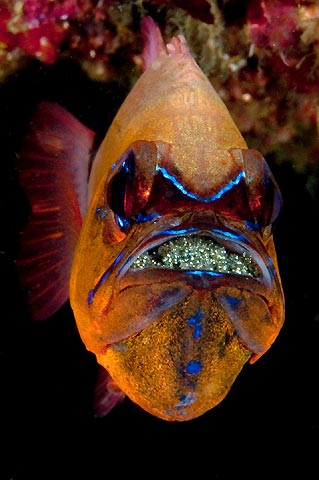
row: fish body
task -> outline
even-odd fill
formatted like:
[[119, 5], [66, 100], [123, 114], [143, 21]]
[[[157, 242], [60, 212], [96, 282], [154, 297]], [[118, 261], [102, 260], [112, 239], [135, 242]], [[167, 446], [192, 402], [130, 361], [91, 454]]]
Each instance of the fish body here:
[[[64, 221], [64, 238], [68, 236], [66, 258], [71, 258], [72, 267], [64, 265], [63, 270], [70, 273], [68, 294], [82, 341], [109, 375], [100, 410], [108, 411], [124, 394], [151, 414], [168, 421], [183, 421], [198, 417], [221, 402], [247, 361], [253, 362], [269, 349], [281, 329], [284, 319], [284, 300], [271, 228], [279, 215], [281, 199], [277, 185], [261, 153], [249, 149], [222, 101], [191, 55], [183, 35], [175, 37], [165, 46], [158, 28], [149, 17], [142, 22], [147, 44], [143, 53], [145, 70], [121, 106], [95, 156], [85, 191], [83, 173], [88, 163], [79, 161], [88, 149], [94, 134], [76, 124], [84, 144], [73, 173], [72, 183], [78, 204], [72, 200], [73, 216]], [[22, 255], [22, 272], [27, 262], [28, 248]], [[30, 273], [24, 275], [30, 284]], [[67, 145], [70, 158], [74, 156]]]

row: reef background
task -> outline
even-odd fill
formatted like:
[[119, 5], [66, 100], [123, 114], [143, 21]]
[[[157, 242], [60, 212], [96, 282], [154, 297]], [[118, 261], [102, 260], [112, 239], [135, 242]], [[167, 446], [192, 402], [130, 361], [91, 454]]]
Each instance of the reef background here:
[[[107, 478], [111, 475], [194, 475], [213, 479], [254, 478], [264, 475], [269, 478], [301, 470], [303, 478], [317, 478], [319, 474], [318, 460], [319, 434], [318, 353], [319, 335], [318, 283], [315, 279], [318, 268], [318, 242], [316, 238], [319, 216], [318, 186], [319, 144], [319, 2], [286, 0], [160, 1], [65, 0], [57, 2], [46, 0], [0, 0], [0, 84], [1, 194], [1, 275], [2, 279], [0, 428], [3, 445], [0, 449], [0, 480], [82, 478], [87, 467], [90, 480]], [[117, 110], [140, 74], [142, 43], [139, 27], [140, 19], [149, 13], [158, 22], [166, 39], [183, 31], [196, 59], [223, 99], [250, 147], [259, 149], [269, 162], [283, 195], [285, 210], [274, 234], [286, 301], [286, 322], [272, 348], [254, 365], [245, 367], [226, 398], [219, 406], [196, 420], [179, 424], [171, 424], [152, 417], [127, 400], [102, 419], [93, 418], [92, 401], [96, 370], [95, 360], [80, 341], [69, 304], [46, 322], [32, 323], [27, 317], [14, 265], [21, 229], [27, 220], [28, 206], [15, 171], [15, 154], [37, 104], [43, 100], [55, 101], [66, 108], [84, 123], [103, 137]]]

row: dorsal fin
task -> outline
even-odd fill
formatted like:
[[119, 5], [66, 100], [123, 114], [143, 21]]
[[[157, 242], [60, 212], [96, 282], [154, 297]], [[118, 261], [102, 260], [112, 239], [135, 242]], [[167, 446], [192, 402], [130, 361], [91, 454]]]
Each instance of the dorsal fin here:
[[157, 58], [163, 55], [169, 56], [177, 54], [183, 54], [191, 56], [185, 37], [182, 35], [175, 36], [165, 45], [161, 32], [158, 26], [151, 17], [147, 16], [141, 20], [141, 31], [144, 41], [144, 49], [141, 55], [143, 62], [143, 69], [145, 70], [151, 66]]

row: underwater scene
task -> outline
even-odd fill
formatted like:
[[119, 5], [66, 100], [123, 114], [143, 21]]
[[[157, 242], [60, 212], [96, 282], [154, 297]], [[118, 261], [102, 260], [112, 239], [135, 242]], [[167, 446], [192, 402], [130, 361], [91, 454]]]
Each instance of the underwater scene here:
[[318, 302], [319, 146], [319, 1], [275, 0], [135, 0], [1, 0], [0, 5], [0, 134], [2, 149], [1, 178], [1, 360], [0, 429], [4, 441], [0, 451], [0, 480], [83, 478], [93, 480], [118, 475], [188, 475], [219, 480], [287, 477], [299, 467], [303, 479], [318, 478], [319, 418], [319, 317]]

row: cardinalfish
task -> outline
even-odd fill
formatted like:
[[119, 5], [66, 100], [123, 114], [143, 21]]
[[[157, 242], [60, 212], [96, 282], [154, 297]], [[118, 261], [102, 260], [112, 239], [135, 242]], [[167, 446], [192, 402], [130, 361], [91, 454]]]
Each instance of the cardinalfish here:
[[47, 319], [69, 299], [81, 339], [88, 350], [94, 353], [103, 374], [97, 388], [96, 413], [103, 415], [126, 396], [150, 414], [168, 421], [184, 421], [198, 417], [217, 405], [223, 400], [246, 363], [258, 360], [273, 344], [284, 322], [284, 299], [273, 238], [273, 229], [281, 210], [281, 196], [276, 182], [263, 156], [257, 151], [249, 149], [224, 104], [193, 58], [183, 35], [175, 36], [165, 45], [158, 25], [149, 17], [145, 17], [141, 28], [145, 41], [142, 57], [144, 70], [125, 100], [91, 161], [95, 134], [57, 104], [43, 103], [39, 106], [18, 157], [20, 177], [31, 206], [30, 220], [22, 233], [20, 255], [17, 262], [22, 284], [27, 293], [30, 312], [35, 320]]

